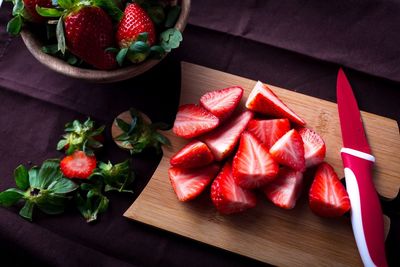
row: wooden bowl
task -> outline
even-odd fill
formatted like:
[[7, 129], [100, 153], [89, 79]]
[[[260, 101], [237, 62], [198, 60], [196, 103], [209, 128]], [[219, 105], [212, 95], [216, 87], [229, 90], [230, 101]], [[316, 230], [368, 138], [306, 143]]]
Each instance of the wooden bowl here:
[[[26, 46], [31, 53], [37, 60], [51, 69], [67, 76], [97, 83], [109, 83], [128, 79], [140, 75], [153, 67], [163, 59], [156, 60], [154, 59], [149, 59], [139, 64], [124, 67], [106, 71], [104, 70], [100, 70], [81, 68], [69, 65], [67, 62], [41, 51], [43, 44], [41, 40], [33, 33], [27, 29], [22, 29], [21, 34], [22, 38]], [[188, 17], [190, 10], [191, 0], [181, 0], [181, 12], [175, 27], [182, 32], [183, 32], [187, 23]]]

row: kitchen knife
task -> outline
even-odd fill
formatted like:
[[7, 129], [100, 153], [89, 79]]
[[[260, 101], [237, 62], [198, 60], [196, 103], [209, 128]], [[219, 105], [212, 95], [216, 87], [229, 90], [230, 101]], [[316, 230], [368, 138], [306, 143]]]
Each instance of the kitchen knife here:
[[365, 266], [374, 266], [383, 267], [387, 266], [384, 242], [384, 228], [383, 217], [378, 195], [374, 186], [372, 178], [372, 170], [375, 159], [371, 152], [365, 133], [359, 109], [350, 84], [347, 79], [343, 70], [339, 69], [337, 80], [337, 99], [339, 116], [342, 134], [343, 146], [341, 150], [341, 156], [343, 161], [346, 186], [349, 195], [351, 206], [351, 220], [353, 231], [358, 249], [362, 260]]

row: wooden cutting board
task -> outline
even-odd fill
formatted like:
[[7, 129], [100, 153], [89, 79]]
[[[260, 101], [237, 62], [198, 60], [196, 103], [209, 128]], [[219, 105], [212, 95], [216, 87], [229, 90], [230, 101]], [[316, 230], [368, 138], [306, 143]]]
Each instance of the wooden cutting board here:
[[[260, 194], [257, 207], [241, 214], [226, 216], [220, 215], [212, 205], [208, 191], [202, 194], [200, 198], [188, 203], [179, 202], [170, 184], [168, 176], [169, 158], [188, 142], [175, 136], [169, 130], [166, 134], [172, 143], [172, 147], [164, 150], [164, 155], [160, 164], [144, 190], [123, 216], [205, 243], [271, 264], [281, 266], [362, 266], [353, 235], [349, 218], [327, 219], [316, 217], [308, 207], [306, 190], [293, 210], [287, 211], [278, 208], [269, 203]], [[376, 158], [374, 177], [376, 187], [381, 196], [391, 199], [397, 194], [400, 184], [400, 138], [396, 121], [362, 111], [362, 116], [373, 153]], [[291, 108], [308, 122], [307, 126], [317, 131], [325, 140], [327, 147], [326, 161], [333, 165], [341, 177], [343, 177], [342, 164], [339, 152], [342, 143], [336, 104], [273, 86], [269, 87]], [[197, 103], [201, 95], [208, 91], [240, 84], [245, 90], [243, 104], [254, 85], [255, 81], [192, 64], [182, 62], [182, 83], [180, 103]]]

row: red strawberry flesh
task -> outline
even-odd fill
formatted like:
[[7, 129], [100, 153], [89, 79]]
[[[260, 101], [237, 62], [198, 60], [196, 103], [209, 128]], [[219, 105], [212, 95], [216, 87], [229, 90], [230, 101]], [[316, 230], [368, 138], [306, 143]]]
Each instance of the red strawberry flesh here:
[[303, 182], [303, 176], [302, 172], [297, 171], [286, 168], [282, 168], [279, 172], [278, 177], [273, 181], [262, 189], [266, 197], [275, 205], [282, 208], [286, 209], [290, 209], [294, 208], [297, 201], [301, 193]]
[[205, 167], [194, 169], [186, 169], [175, 167], [169, 168], [169, 178], [172, 186], [177, 196], [180, 201], [187, 201], [191, 200], [195, 198], [203, 192], [205, 188], [209, 185], [213, 178], [217, 175], [219, 170], [219, 165], [213, 164]]
[[284, 135], [271, 147], [269, 151], [271, 155], [277, 162], [281, 164], [289, 167], [295, 170], [301, 171], [305, 170], [304, 145], [301, 137], [298, 132], [294, 128]]
[[265, 185], [275, 179], [279, 169], [278, 164], [272, 158], [269, 153], [267, 148], [255, 137], [251, 133], [244, 131], [241, 137], [238, 150], [233, 160], [233, 173], [236, 183], [243, 188], [251, 189], [258, 188]]
[[200, 98], [200, 103], [203, 107], [222, 120], [224, 120], [230, 116], [239, 104], [243, 94], [244, 89], [238, 86], [233, 87], [229, 87], [224, 89], [212, 91], [207, 93]]
[[305, 158], [306, 168], [317, 165], [323, 162], [324, 159], [326, 154], [326, 147], [324, 142], [322, 138], [314, 131], [310, 129], [306, 128], [302, 128], [298, 130], [298, 131], [302, 138], [304, 144]]
[[312, 211], [316, 214], [320, 216], [327, 217], [339, 217], [350, 210], [350, 201], [347, 193], [345, 189], [334, 170], [328, 163], [323, 162], [319, 166], [317, 170], [312, 184], [309, 193], [309, 204]]
[[72, 154], [63, 158], [60, 163], [60, 168], [65, 177], [69, 178], [73, 178], [86, 179], [91, 175], [96, 167], [97, 162], [95, 157], [86, 155], [84, 151], [77, 151]]
[[287, 118], [291, 121], [297, 124], [302, 126], [306, 124], [304, 120], [301, 118], [293, 111], [287, 106], [275, 95], [273, 91], [264, 84], [262, 82], [258, 81], [249, 96], [246, 103], [246, 107], [250, 110], [261, 113], [262, 114], [280, 118]]
[[212, 184], [211, 189], [211, 198], [215, 206], [220, 213], [225, 214], [230, 214], [242, 212], [247, 209], [252, 208], [256, 206], [256, 196], [252, 191], [242, 188], [235, 183], [234, 178], [232, 172], [232, 167], [231, 162], [227, 162], [221, 171], [215, 179]]
[[170, 160], [170, 164], [175, 167], [188, 168], [194, 168], [208, 165], [214, 160], [214, 156], [206, 144], [200, 141], [194, 140], [185, 146], [173, 156]]
[[276, 119], [268, 120], [252, 119], [247, 126], [247, 130], [256, 136], [259, 140], [263, 142], [269, 150], [275, 142], [287, 132], [290, 130], [290, 123], [288, 119]]
[[178, 136], [185, 138], [191, 138], [196, 137], [212, 130], [219, 125], [219, 119], [215, 116], [203, 108], [194, 104], [187, 104], [179, 107], [173, 127], [173, 132]]
[[220, 161], [227, 157], [232, 153], [236, 146], [240, 138], [240, 136], [253, 116], [253, 113], [250, 111], [245, 111], [240, 113], [233, 117], [228, 120], [214, 131], [202, 137], [202, 141], [205, 142], [212, 152], [216, 160]]

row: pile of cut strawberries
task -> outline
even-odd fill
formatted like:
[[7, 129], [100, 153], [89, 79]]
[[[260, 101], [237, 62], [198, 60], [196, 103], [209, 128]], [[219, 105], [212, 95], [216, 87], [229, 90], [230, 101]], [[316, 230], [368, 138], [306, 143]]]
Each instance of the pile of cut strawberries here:
[[270, 88], [258, 81], [248, 97], [244, 108], [240, 105], [244, 90], [238, 86], [208, 92], [201, 97], [198, 104], [186, 104], [179, 107], [173, 127], [173, 131], [177, 136], [192, 140], [174, 155], [170, 159], [169, 179], [176, 194], [180, 201], [189, 201], [200, 195], [211, 184], [211, 199], [216, 209], [222, 214], [229, 214], [241, 212], [256, 206], [258, 192], [275, 205], [285, 209], [292, 209], [305, 188], [304, 173], [309, 167], [315, 167], [314, 179], [309, 190], [309, 206], [315, 214], [327, 217], [341, 216], [351, 208], [347, 192], [332, 167], [325, 162], [326, 146], [322, 138], [313, 130], [305, 127], [306, 122], [279, 99]]
[[104, 70], [111, 70], [130, 63], [139, 63], [149, 58], [159, 59], [166, 53], [177, 47], [182, 40], [181, 32], [174, 27], [182, 8], [174, 1], [162, 0], [22, 0], [13, 0], [14, 5], [12, 18], [7, 25], [7, 30], [10, 34], [17, 35], [24, 24], [38, 25], [41, 30], [47, 34], [42, 51], [60, 58], [73, 65]]

